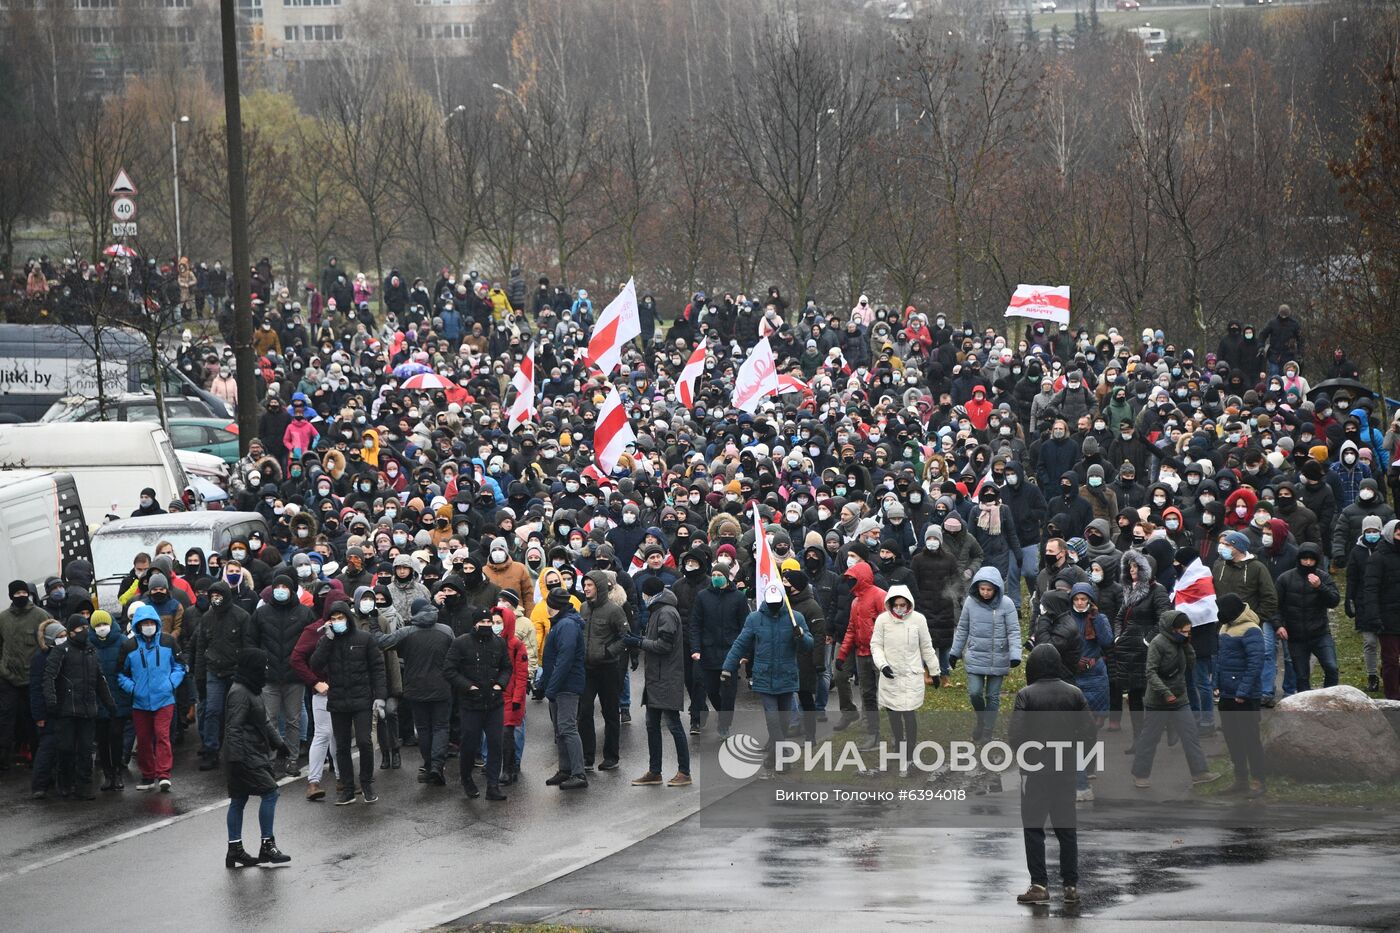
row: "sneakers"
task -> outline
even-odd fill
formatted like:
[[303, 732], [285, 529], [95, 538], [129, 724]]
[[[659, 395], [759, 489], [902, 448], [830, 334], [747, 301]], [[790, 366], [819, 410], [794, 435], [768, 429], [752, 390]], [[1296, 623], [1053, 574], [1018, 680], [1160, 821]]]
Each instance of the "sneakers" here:
[[282, 772], [286, 777], [296, 778], [300, 776], [301, 770], [295, 759], [288, 759], [283, 767]]
[[424, 768], [419, 768], [417, 775], [417, 783], [424, 784], [430, 783], [431, 779], [429, 771]]
[[660, 786], [663, 782], [662, 776], [655, 772], [649, 771], [631, 782], [632, 786]]
[[624, 708], [620, 712], [620, 724], [630, 724], [632, 720], [630, 709]]
[[203, 771], [208, 771], [217, 769], [219, 765], [219, 755], [218, 751], [210, 749], [203, 749], [199, 754], [198, 770]]
[[619, 768], [619, 760], [617, 759], [609, 758], [602, 761], [598, 768], [599, 771], [610, 771]]
[[156, 788], [156, 782], [154, 778], [150, 778], [142, 777], [140, 781], [136, 786], [137, 791], [147, 792], [152, 791]]
[[557, 786], [562, 790], [583, 789], [588, 787], [589, 783], [585, 777], [581, 776], [570, 776]]
[[336, 802], [336, 806], [344, 806], [353, 804], [356, 800], [356, 795], [353, 787], [343, 787], [338, 794]]
[[547, 786], [558, 786], [564, 783], [569, 777], [568, 773], [560, 770], [545, 781]]
[[692, 722], [689, 727], [689, 735], [694, 736], [702, 735], [702, 726], [698, 723]]
[[308, 801], [319, 801], [325, 798], [326, 793], [318, 782], [309, 782], [305, 796]]
[[1045, 885], [1031, 884], [1025, 892], [1017, 896], [1016, 900], [1018, 904], [1044, 904], [1049, 902], [1049, 892]]
[[463, 785], [463, 792], [468, 798], [475, 799], [480, 797], [480, 790], [474, 781], [467, 780]]
[[1382, 688], [1381, 680], [1377, 674], [1368, 674], [1367, 692], [1374, 693], [1380, 692]]
[[446, 779], [444, 774], [441, 770], [435, 769], [428, 772], [429, 783], [435, 786], [446, 786]]
[[367, 804], [371, 804], [376, 803], [379, 799], [374, 789], [374, 785], [371, 783], [363, 785], [362, 790], [362, 799]]
[[1209, 784], [1219, 779], [1222, 775], [1208, 771], [1192, 775], [1191, 781], [1193, 786]]
[[1064, 887], [1063, 898], [1065, 904], [1078, 904], [1080, 901], [1080, 896], [1076, 885], [1067, 885]]
[[163, 793], [169, 793], [172, 787], [172, 783], [170, 779], [166, 778], [163, 778], [158, 781], [159, 791]]
[[692, 785], [692, 780], [689, 774], [682, 772], [678, 772], [666, 785], [670, 787], [687, 787]]
[[1134, 778], [1134, 786], [1139, 789], [1151, 788], [1151, 781], [1147, 778]]
[[1238, 777], [1230, 786], [1220, 791], [1220, 795], [1238, 795], [1246, 793], [1250, 788], [1249, 782]]
[[1095, 794], [1093, 788], [1084, 788], [1086, 789], [1076, 791], [1076, 802], [1093, 802], [1095, 799]]

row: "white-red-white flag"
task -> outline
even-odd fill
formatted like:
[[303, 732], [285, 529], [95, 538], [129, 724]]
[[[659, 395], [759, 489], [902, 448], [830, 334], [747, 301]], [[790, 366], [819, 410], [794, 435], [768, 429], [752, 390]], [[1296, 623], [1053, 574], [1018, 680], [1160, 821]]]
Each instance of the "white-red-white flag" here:
[[760, 604], [764, 602], [775, 602], [785, 598], [778, 562], [769, 542], [757, 503], [754, 503], [752, 515], [754, 523], [755, 553], [755, 600]]
[[751, 414], [755, 413], [761, 400], [768, 396], [777, 394], [779, 390], [776, 362], [769, 340], [763, 337], [754, 347], [738, 371], [733, 394], [733, 407]]
[[507, 430], [513, 433], [518, 426], [534, 419], [537, 415], [535, 404], [536, 387], [535, 368], [535, 348], [532, 343], [512, 379], [512, 386], [516, 389], [517, 394], [508, 413]]
[[778, 376], [778, 394], [783, 394], [793, 392], [799, 392], [806, 395], [812, 395], [813, 393], [809, 385], [791, 374], [780, 373]]
[[1218, 618], [1218, 604], [1212, 573], [1200, 560], [1193, 560], [1177, 579], [1172, 592], [1173, 607], [1190, 618], [1193, 627], [1215, 623]]
[[636, 438], [621, 399], [614, 386], [609, 386], [608, 393], [598, 411], [594, 435], [596, 459], [604, 473], [610, 474], [616, 469], [618, 460], [628, 444], [635, 443]]
[[1022, 317], [1062, 324], [1069, 324], [1070, 297], [1069, 286], [1049, 286], [1018, 284], [1006, 310], [1005, 317]]
[[588, 365], [596, 366], [607, 376], [621, 365], [622, 351], [626, 344], [641, 335], [641, 325], [634, 280], [630, 277], [622, 290], [605, 308], [597, 320], [589, 340], [587, 352]]
[[682, 370], [678, 377], [676, 386], [678, 400], [688, 409], [693, 409], [695, 401], [695, 388], [699, 378], [703, 373], [707, 352], [706, 345], [702, 342], [694, 351]]

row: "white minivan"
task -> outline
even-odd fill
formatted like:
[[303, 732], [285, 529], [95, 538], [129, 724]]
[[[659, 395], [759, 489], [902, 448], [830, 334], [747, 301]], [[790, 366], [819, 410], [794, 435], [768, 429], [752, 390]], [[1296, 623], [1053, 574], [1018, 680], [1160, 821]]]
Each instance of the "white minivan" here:
[[61, 576], [68, 563], [77, 559], [90, 560], [90, 547], [87, 527], [74, 478], [66, 472], [21, 469], [0, 471], [0, 539], [5, 543], [0, 549], [0, 580], [22, 579], [34, 584], [37, 592], [42, 592], [43, 581], [50, 576]]
[[[144, 422], [96, 422], [90, 423], [0, 424], [0, 468], [61, 470], [72, 475], [85, 516], [91, 524], [102, 521], [109, 513], [125, 518], [138, 508], [142, 488], [152, 487], [162, 508], [173, 499], [182, 498], [191, 485], [180, 458], [160, 424]], [[198, 508], [199, 500], [191, 502]]]

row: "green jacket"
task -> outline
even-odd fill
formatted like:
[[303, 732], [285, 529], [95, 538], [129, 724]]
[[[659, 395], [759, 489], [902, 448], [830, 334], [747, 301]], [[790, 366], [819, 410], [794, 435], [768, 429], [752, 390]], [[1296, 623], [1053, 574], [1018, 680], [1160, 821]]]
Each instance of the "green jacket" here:
[[1279, 606], [1277, 592], [1274, 581], [1268, 569], [1259, 560], [1251, 558], [1240, 563], [1218, 560], [1211, 570], [1217, 596], [1229, 593], [1239, 596], [1257, 615], [1261, 623], [1273, 622], [1279, 616]]
[[0, 678], [17, 687], [28, 688], [30, 681], [30, 667], [32, 659], [38, 649], [40, 626], [50, 619], [50, 615], [32, 601], [24, 611], [17, 613], [12, 603], [0, 612]]
[[1144, 700], [1145, 708], [1151, 710], [1173, 710], [1188, 706], [1187, 684], [1192, 675], [1195, 663], [1195, 655], [1189, 639], [1178, 641], [1173, 631], [1185, 617], [1179, 611], [1171, 610], [1164, 613], [1159, 621], [1159, 632], [1149, 645], [1147, 659], [1147, 682]]

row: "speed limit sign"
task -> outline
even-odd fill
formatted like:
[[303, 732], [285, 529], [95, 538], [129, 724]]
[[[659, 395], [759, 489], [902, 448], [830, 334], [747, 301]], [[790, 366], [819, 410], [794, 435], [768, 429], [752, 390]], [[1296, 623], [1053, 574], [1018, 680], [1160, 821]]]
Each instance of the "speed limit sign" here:
[[125, 196], [113, 198], [111, 205], [111, 212], [114, 219], [121, 222], [129, 221], [135, 218], [136, 214], [136, 205], [134, 199]]

